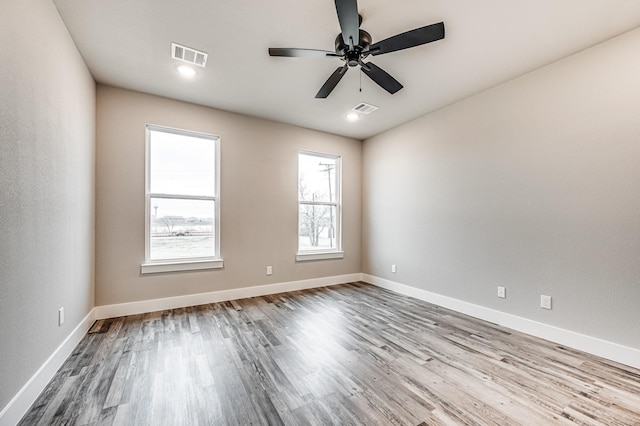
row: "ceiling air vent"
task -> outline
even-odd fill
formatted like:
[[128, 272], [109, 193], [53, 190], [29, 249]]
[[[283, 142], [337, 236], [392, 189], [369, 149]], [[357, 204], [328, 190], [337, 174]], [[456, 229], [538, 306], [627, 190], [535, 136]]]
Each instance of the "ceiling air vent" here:
[[351, 108], [355, 111], [362, 114], [369, 114], [373, 112], [378, 109], [378, 107], [365, 103], [361, 103], [353, 108]]
[[171, 44], [172, 58], [191, 64], [199, 66], [203, 68], [206, 66], [208, 55], [207, 53], [174, 43]]

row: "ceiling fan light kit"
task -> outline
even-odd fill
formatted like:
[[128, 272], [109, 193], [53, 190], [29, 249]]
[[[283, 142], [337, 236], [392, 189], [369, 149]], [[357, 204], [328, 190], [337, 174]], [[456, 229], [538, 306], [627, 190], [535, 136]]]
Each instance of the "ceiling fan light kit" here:
[[401, 84], [385, 71], [371, 62], [363, 62], [368, 57], [389, 53], [414, 47], [443, 39], [445, 35], [444, 22], [429, 25], [402, 33], [373, 44], [372, 36], [366, 31], [359, 28], [363, 18], [358, 13], [357, 0], [335, 0], [335, 6], [341, 30], [335, 41], [335, 51], [293, 48], [269, 48], [269, 55], [279, 57], [338, 57], [346, 63], [342, 66], [337, 68], [327, 80], [315, 96], [317, 98], [327, 98], [345, 74], [349, 68], [359, 66], [364, 74], [371, 78], [374, 82], [391, 94], [395, 93], [403, 88]]

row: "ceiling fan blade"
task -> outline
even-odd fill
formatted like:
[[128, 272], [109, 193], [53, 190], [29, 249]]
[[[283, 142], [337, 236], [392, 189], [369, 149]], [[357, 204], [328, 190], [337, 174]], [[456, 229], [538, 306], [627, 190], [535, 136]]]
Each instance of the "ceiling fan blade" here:
[[376, 83], [391, 94], [393, 94], [403, 88], [402, 84], [401, 84], [390, 75], [382, 69], [374, 64], [370, 62], [365, 64], [361, 64], [361, 68], [364, 73], [368, 76]]
[[342, 35], [345, 45], [352, 47], [359, 44], [359, 20], [357, 0], [335, 0], [335, 4], [337, 13]]
[[402, 33], [373, 44], [369, 49], [369, 53], [373, 55], [379, 55], [405, 49], [421, 45], [445, 38], [445, 31], [444, 22], [430, 25]]
[[318, 92], [314, 98], [323, 99], [328, 97], [328, 96], [334, 89], [345, 74], [348, 69], [348, 65], [337, 68], [334, 72], [324, 84]]
[[329, 51], [311, 49], [289, 48], [269, 48], [268, 50], [270, 56], [281, 57], [336, 57], [338, 56], [335, 52]]

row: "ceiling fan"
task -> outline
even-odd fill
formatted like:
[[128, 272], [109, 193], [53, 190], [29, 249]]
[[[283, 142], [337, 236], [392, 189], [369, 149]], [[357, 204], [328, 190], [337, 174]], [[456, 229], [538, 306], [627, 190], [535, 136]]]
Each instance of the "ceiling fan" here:
[[363, 18], [358, 13], [357, 0], [335, 0], [335, 4], [341, 32], [335, 39], [335, 51], [293, 48], [268, 48], [269, 55], [280, 57], [337, 57], [345, 61], [345, 65], [337, 68], [324, 84], [315, 96], [317, 98], [327, 98], [345, 74], [349, 67], [360, 66], [363, 72], [376, 83], [392, 95], [404, 87], [385, 71], [371, 62], [364, 63], [364, 60], [370, 55], [374, 56], [410, 48], [443, 39], [445, 35], [444, 23], [442, 22], [422, 27], [399, 34], [373, 44], [371, 34], [359, 28]]

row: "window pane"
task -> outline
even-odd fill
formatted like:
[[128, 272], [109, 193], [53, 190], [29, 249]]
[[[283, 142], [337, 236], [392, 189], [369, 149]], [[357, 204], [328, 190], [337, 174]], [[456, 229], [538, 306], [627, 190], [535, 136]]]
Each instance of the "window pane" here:
[[315, 205], [300, 204], [299, 219], [299, 251], [310, 250], [337, 249], [336, 220], [336, 206]]
[[156, 260], [177, 259], [215, 256], [214, 228], [215, 220], [215, 202], [207, 200], [195, 200], [151, 198], [150, 205], [150, 221], [151, 225], [150, 234], [150, 260]]
[[299, 158], [299, 201], [333, 202], [336, 202], [336, 159], [300, 153]]
[[150, 130], [149, 154], [150, 158], [150, 192], [158, 194], [192, 195], [197, 196], [215, 196], [216, 183], [215, 178], [215, 140]]

